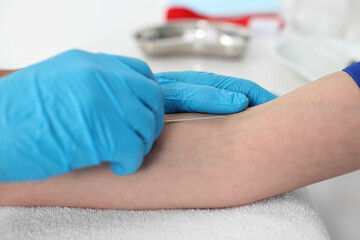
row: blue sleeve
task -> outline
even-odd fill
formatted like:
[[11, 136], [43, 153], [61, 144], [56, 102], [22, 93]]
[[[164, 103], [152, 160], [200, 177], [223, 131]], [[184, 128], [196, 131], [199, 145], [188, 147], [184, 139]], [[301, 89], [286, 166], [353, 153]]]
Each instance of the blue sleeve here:
[[358, 62], [342, 70], [348, 73], [355, 81], [359, 86], [360, 88], [360, 62]]

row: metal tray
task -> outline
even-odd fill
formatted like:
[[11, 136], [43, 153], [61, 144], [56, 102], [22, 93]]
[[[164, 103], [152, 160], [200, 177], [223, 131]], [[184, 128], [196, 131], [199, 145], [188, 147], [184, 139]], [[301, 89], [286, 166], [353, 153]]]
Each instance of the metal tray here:
[[146, 54], [153, 56], [175, 55], [184, 54], [226, 57], [239, 57], [243, 54], [249, 39], [249, 35], [247, 29], [236, 25], [225, 23], [216, 23], [203, 20], [197, 21], [188, 21], [174, 22], [159, 26], [143, 30], [137, 32], [135, 36], [139, 46]]

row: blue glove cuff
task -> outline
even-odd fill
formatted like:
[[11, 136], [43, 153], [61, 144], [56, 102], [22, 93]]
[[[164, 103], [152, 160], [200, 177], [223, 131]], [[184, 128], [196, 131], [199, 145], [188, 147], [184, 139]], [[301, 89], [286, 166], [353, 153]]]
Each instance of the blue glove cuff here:
[[356, 63], [342, 70], [348, 73], [355, 81], [359, 86], [360, 88], [360, 62]]

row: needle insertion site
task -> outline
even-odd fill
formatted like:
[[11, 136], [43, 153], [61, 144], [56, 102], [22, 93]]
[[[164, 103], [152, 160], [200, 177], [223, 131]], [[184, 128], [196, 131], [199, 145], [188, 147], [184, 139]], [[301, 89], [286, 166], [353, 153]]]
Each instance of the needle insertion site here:
[[166, 120], [164, 121], [165, 123], [174, 122], [190, 121], [200, 120], [211, 119], [217, 119], [226, 118], [226, 116], [213, 116], [209, 117], [201, 117], [193, 118], [177, 119]]

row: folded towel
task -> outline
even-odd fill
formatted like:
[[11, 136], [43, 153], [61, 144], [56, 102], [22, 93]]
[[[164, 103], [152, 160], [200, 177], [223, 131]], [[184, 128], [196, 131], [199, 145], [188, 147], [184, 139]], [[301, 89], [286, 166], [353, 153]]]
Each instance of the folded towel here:
[[319, 240], [330, 239], [326, 227], [317, 213], [310, 204], [306, 189], [302, 189], [252, 204], [243, 206], [223, 209], [160, 210], [137, 211], [133, 210], [102, 210], [55, 207], [0, 207], [0, 239], [5, 240], [19, 240], [68, 239], [81, 240], [87, 239], [96, 240], [128, 239], [175, 240], [192, 239], [196, 240], [207, 239], [222, 239], [290, 240], [304, 240], [313, 239]]

